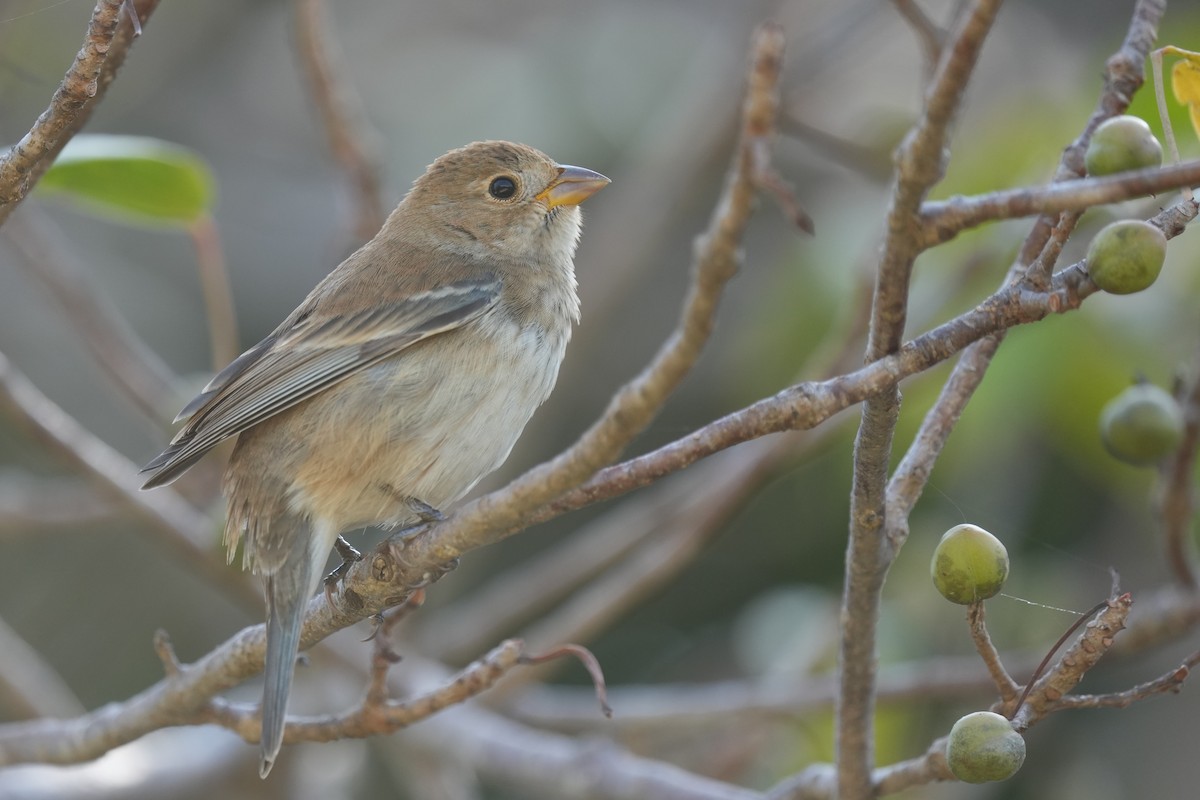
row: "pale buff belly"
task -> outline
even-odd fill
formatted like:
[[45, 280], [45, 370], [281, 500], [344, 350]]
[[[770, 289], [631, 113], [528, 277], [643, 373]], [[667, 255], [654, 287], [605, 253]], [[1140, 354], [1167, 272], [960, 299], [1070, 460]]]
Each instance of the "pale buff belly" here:
[[338, 531], [374, 524], [399, 525], [417, 521], [412, 500], [443, 510], [504, 461], [530, 418], [552, 389], [565, 347], [565, 337], [549, 340], [509, 323], [469, 349], [458, 347], [456, 337], [429, 340], [334, 387], [291, 412], [298, 417], [288, 429], [304, 431], [288, 445], [294, 449], [284, 468], [288, 511], [323, 521]]

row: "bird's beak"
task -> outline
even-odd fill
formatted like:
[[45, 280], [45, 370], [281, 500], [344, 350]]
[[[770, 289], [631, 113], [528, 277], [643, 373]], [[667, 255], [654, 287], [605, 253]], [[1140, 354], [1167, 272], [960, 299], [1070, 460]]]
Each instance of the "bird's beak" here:
[[603, 175], [582, 167], [559, 165], [559, 174], [535, 199], [545, 202], [549, 208], [570, 205], [578, 205], [610, 183], [609, 179]]

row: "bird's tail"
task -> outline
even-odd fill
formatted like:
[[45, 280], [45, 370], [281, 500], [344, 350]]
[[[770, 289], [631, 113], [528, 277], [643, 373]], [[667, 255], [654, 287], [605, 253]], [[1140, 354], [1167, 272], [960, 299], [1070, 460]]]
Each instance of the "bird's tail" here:
[[299, 646], [304, 612], [315, 590], [319, 575], [329, 553], [329, 544], [315, 531], [297, 531], [296, 541], [304, 544], [288, 554], [277, 569], [266, 575], [266, 633], [265, 684], [261, 710], [262, 728], [260, 743], [261, 758], [260, 775], [266, 779], [282, 746], [288, 699]]

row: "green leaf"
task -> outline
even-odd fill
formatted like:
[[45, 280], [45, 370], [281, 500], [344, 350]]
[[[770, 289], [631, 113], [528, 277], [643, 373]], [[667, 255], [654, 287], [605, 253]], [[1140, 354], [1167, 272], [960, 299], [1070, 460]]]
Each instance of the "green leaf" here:
[[199, 154], [179, 145], [148, 137], [116, 135], [79, 135], [70, 141], [39, 183], [39, 189], [68, 196], [90, 211], [127, 224], [158, 225], [190, 224], [210, 211], [214, 197], [212, 173]]

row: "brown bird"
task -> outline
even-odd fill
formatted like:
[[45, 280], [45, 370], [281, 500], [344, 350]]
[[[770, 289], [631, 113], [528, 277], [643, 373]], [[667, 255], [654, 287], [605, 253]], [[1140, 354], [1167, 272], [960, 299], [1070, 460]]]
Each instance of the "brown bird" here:
[[221, 371], [177, 417], [187, 421], [166, 450], [144, 467], [146, 489], [169, 483], [223, 439], [239, 436], [223, 480], [228, 509], [224, 538], [230, 560], [244, 537], [243, 564], [265, 577], [267, 633], [260, 773], [265, 778], [279, 753], [304, 608], [317, 587], [331, 548], [342, 531], [370, 525], [399, 526], [433, 519], [504, 461], [534, 411], [549, 396], [580, 308], [572, 263], [582, 224], [578, 205], [610, 182], [591, 170], [559, 165], [533, 147], [490, 140], [471, 144], [439, 157], [416, 182], [376, 236], [332, 271], [276, 330]]

